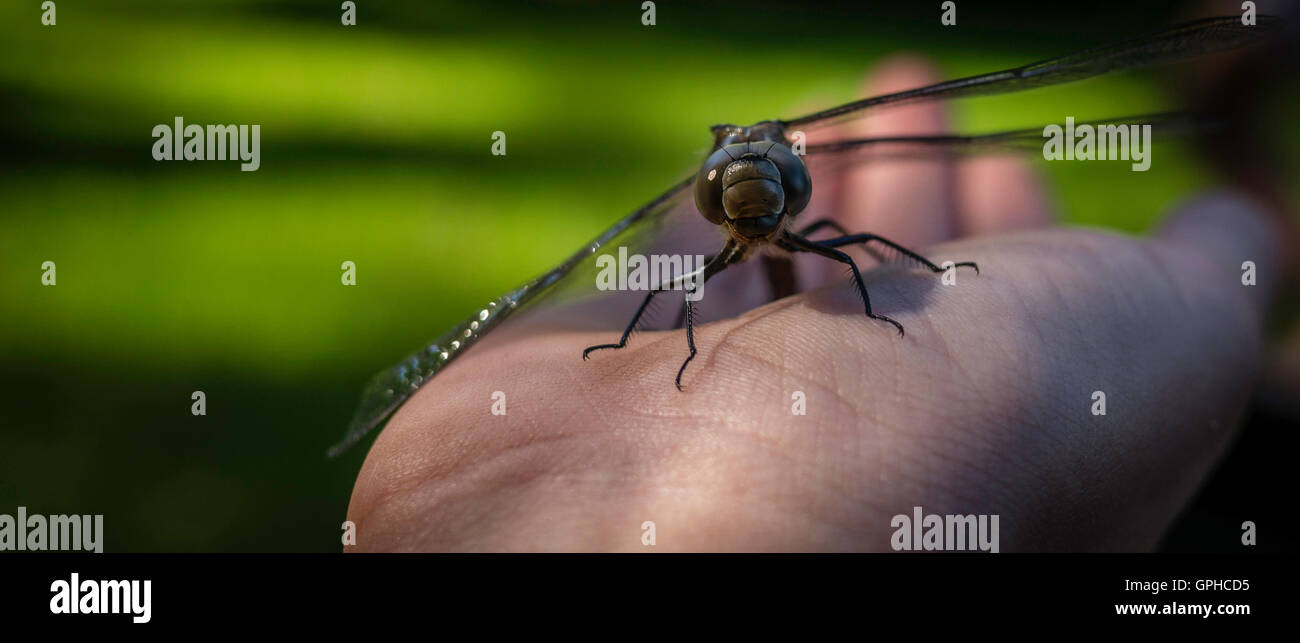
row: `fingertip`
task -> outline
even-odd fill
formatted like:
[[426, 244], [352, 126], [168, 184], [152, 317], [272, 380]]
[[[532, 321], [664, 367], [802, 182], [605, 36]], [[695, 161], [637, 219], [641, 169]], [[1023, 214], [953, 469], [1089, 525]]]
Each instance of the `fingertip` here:
[[937, 82], [941, 76], [940, 69], [927, 58], [917, 53], [900, 53], [885, 57], [871, 68], [864, 78], [863, 90], [879, 93], [891, 93], [915, 88], [917, 82], [928, 83]]
[[[943, 103], [936, 101], [903, 105], [857, 121], [853, 125], [858, 135], [869, 136], [884, 136], [898, 134], [936, 134], [946, 132], [949, 125]], [[942, 78], [940, 71], [933, 63], [916, 54], [901, 54], [886, 58], [872, 68], [862, 84], [863, 96], [877, 96], [909, 90], [940, 82]]]
[[1279, 222], [1264, 205], [1241, 193], [1229, 191], [1217, 191], [1198, 196], [1176, 209], [1155, 234], [1155, 238], [1187, 276], [1200, 280], [1221, 281], [1227, 287], [1237, 290], [1251, 302], [1262, 319], [1269, 307], [1273, 292], [1281, 280], [1282, 229]]

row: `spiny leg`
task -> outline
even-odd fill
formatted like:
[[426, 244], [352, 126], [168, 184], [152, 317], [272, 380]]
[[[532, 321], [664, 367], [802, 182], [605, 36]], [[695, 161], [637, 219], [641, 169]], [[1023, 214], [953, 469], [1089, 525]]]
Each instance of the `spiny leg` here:
[[630, 336], [652, 300], [656, 294], [661, 291], [657, 289], [648, 292], [621, 336], [617, 344], [606, 344], [590, 346], [583, 351], [582, 356], [584, 360], [587, 360], [590, 353], [596, 350], [605, 349], [619, 349], [625, 346]]
[[779, 245], [790, 250], [808, 252], [829, 258], [848, 265], [851, 269], [856, 285], [863, 300], [866, 314], [870, 318], [890, 323], [896, 327], [901, 336], [905, 334], [902, 324], [887, 316], [876, 314], [872, 310], [868, 293], [858, 268], [850, 256], [844, 252], [810, 241], [787, 231], [783, 236], [784, 243]]
[[[693, 334], [694, 326], [694, 306], [692, 298], [696, 292], [695, 288], [689, 288], [684, 297], [684, 307], [689, 355], [680, 367], [675, 380], [676, 387], [682, 392], [681, 378], [687, 366], [695, 357], [697, 353]], [[706, 265], [698, 283], [702, 284], [729, 265], [742, 260], [744, 253], [742, 249], [730, 240], [720, 253]]]
[[[793, 263], [787, 258], [762, 256], [763, 266], [771, 288], [773, 299], [778, 299], [786, 297], [796, 292], [797, 285], [793, 270]], [[680, 309], [672, 328], [680, 328], [684, 326], [689, 307], [685, 302]], [[828, 220], [821, 221], [838, 227], [838, 225]], [[709, 256], [705, 263], [712, 261], [713, 256]]]
[[[943, 272], [943, 268], [935, 264], [924, 257], [894, 242], [874, 234], [862, 233], [864, 234], [853, 234], [821, 241], [813, 242], [817, 245], [828, 248], [836, 248], [846, 245], [871, 243], [876, 242], [886, 246], [900, 253], [936, 273]], [[979, 269], [977, 263], [968, 261], [955, 263], [953, 267], [971, 267], [979, 275]]]
[[684, 299], [685, 304], [684, 308], [686, 321], [687, 340], [689, 351], [689, 355], [680, 367], [675, 379], [675, 384], [680, 393], [683, 391], [681, 380], [683, 374], [687, 366], [695, 357], [697, 353], [693, 335], [694, 317], [694, 310], [691, 297], [691, 293], [688, 293]]
[[849, 235], [850, 233], [838, 223], [832, 219], [824, 218], [812, 222], [808, 225], [797, 232], [801, 236], [806, 237], [823, 228], [829, 227], [835, 230], [841, 235]]
[[[681, 275], [667, 282], [648, 292], [631, 319], [617, 343], [590, 346], [584, 350], [582, 355], [584, 360], [588, 359], [591, 352], [603, 349], [619, 349], [625, 347], [628, 340], [656, 294], [665, 290], [670, 290], [685, 280], [688, 275]], [[704, 274], [703, 279], [706, 280], [712, 273], [716, 273], [722, 267], [712, 268], [717, 263], [715, 259], [724, 256], [729, 260], [734, 256], [735, 246], [732, 241], [728, 241], [721, 251], [716, 255], [709, 257], [703, 270]]]
[[[943, 268], [934, 264], [922, 256], [894, 242], [874, 234], [850, 234], [843, 226], [831, 219], [824, 218], [815, 221], [798, 231], [798, 235], [806, 238], [817, 231], [828, 227], [838, 232], [842, 236], [813, 242], [828, 247], [840, 247], [845, 245], [864, 244], [875, 242], [893, 249], [934, 272], [942, 272]], [[974, 262], [960, 262], [953, 265], [957, 267], [972, 267], [979, 274], [978, 265]], [[882, 256], [868, 248], [868, 252], [881, 261], [886, 261]]]
[[[673, 329], [683, 328], [685, 321], [688, 311], [688, 307], [685, 301], [681, 307], [674, 323], [671, 327]], [[711, 263], [717, 255], [709, 255], [705, 257], [704, 262], [706, 266]], [[724, 251], [728, 250], [724, 246]]]

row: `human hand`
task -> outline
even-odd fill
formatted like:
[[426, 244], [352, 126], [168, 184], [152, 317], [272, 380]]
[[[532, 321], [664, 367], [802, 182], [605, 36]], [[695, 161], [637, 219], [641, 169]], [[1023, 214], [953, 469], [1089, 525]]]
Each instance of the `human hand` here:
[[[961, 273], [952, 287], [928, 272], [893, 266], [864, 274], [874, 307], [904, 324], [907, 337], [866, 316], [838, 266], [828, 265], [829, 284], [696, 329], [700, 351], [680, 392], [671, 384], [685, 353], [683, 331], [641, 333], [626, 348], [580, 360], [580, 348], [613, 340], [608, 333], [547, 330], [471, 351], [418, 392], [395, 416], [376, 441], [357, 480], [348, 517], [359, 525], [356, 550], [889, 550], [892, 516], [921, 505], [928, 514], [999, 514], [1001, 550], [1150, 550], [1229, 444], [1258, 368], [1268, 288], [1241, 285], [1240, 264], [1254, 260], [1260, 275], [1275, 274], [1278, 254], [1269, 220], [1247, 200], [1220, 193], [1186, 204], [1149, 240], [1054, 226], [1042, 186], [1019, 159], [999, 159], [917, 161], [857, 168], [832, 189], [844, 228], [882, 234], [935, 260], [977, 260], [983, 274]], [[937, 133], [945, 128], [941, 107], [917, 104], [854, 124], [856, 135]], [[871, 93], [926, 84], [932, 74], [916, 62], [898, 61], [877, 70]], [[510, 415], [485, 420], [488, 395], [497, 389], [528, 392], [511, 397]], [[1106, 393], [1107, 415], [1092, 415], [1093, 391]], [[656, 524], [656, 547], [641, 544], [644, 521]], [[790, 413], [794, 391], [806, 394], [806, 416]]]

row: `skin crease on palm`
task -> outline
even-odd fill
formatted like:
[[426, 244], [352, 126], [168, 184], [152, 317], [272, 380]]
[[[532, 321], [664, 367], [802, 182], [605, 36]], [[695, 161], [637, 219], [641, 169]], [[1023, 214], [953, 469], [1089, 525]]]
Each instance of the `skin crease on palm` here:
[[[682, 330], [635, 334], [626, 348], [579, 359], [581, 347], [617, 340], [608, 333], [547, 330], [476, 348], [413, 396], [377, 438], [356, 481], [348, 516], [357, 526], [356, 551], [889, 551], [892, 517], [920, 505], [927, 514], [998, 514], [1000, 551], [1144, 551], [1152, 548], [1231, 444], [1260, 365], [1261, 331], [1279, 251], [1267, 213], [1246, 198], [1222, 192], [1201, 195], [1179, 206], [1149, 239], [1057, 226], [1046, 188], [1031, 170], [1032, 158], [984, 158], [863, 164], [832, 185], [840, 223], [851, 232], [872, 231], [916, 249], [937, 262], [975, 260], [983, 274], [962, 270], [953, 286], [941, 286], [937, 275], [901, 264], [863, 273], [875, 309], [899, 320], [908, 331], [901, 339], [890, 325], [867, 319], [840, 266], [799, 260], [800, 271], [823, 270], [801, 293], [697, 328], [698, 351], [678, 392], [671, 382], [687, 352]], [[889, 110], [810, 138], [938, 133], [947, 130], [943, 106], [916, 105]], [[864, 90], [867, 95], [909, 88], [939, 80], [923, 61], [898, 57], [875, 68]], [[508, 415], [490, 415], [491, 393], [508, 391]], [[1241, 263], [1255, 261], [1261, 285], [1241, 285]], [[806, 394], [807, 415], [791, 415], [793, 391]], [[641, 544], [644, 521], [655, 522], [656, 546]], [[1092, 415], [1093, 392], [1106, 393], [1106, 415]]]

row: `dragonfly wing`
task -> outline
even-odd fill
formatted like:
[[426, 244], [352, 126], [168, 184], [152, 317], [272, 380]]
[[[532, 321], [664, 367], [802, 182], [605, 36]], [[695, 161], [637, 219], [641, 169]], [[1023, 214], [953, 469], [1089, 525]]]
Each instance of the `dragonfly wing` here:
[[[949, 154], [972, 155], [1041, 150], [1045, 139], [1044, 129], [1040, 127], [966, 136], [956, 135], [902, 136], [851, 139], [807, 145], [806, 153], [809, 157], [838, 155], [846, 157], [861, 156], [852, 160], [856, 162], [863, 158], [878, 159], [907, 159]], [[1150, 125], [1152, 139], [1159, 140], [1210, 133], [1224, 124], [1215, 117], [1186, 113], [1170, 112], [1120, 117], [1091, 121], [1075, 121], [1075, 128], [1086, 126], [1094, 128], [1117, 125]]]
[[865, 110], [880, 106], [931, 100], [1011, 92], [1079, 80], [1116, 70], [1160, 65], [1262, 42], [1265, 36], [1279, 31], [1284, 24], [1283, 19], [1273, 16], [1261, 15], [1254, 26], [1243, 25], [1239, 16], [1203, 19], [1160, 31], [1007, 70], [948, 81], [915, 89], [859, 100], [783, 122], [787, 128], [807, 128], [857, 117]]
[[[1040, 159], [1045, 139], [1042, 127], [965, 136], [953, 135], [907, 136], [848, 139], [807, 145], [805, 159], [815, 185], [826, 185], [839, 181], [842, 173], [865, 163], [890, 163], [899, 161], [938, 160], [945, 158], [965, 158], [982, 155], [1037, 154]], [[1188, 113], [1171, 112], [1130, 116], [1101, 120], [1075, 122], [1075, 129], [1089, 125], [1097, 132], [1102, 125], [1151, 125], [1150, 135], [1152, 142], [1208, 134], [1222, 127], [1223, 121], [1214, 117]], [[824, 218], [834, 218], [842, 205], [827, 197], [827, 190], [815, 191], [806, 210], [798, 216], [802, 224]], [[915, 264], [914, 260], [883, 245], [866, 245], [859, 247], [878, 262], [884, 264], [897, 262]], [[820, 232], [814, 239], [838, 236], [834, 231]]]
[[417, 390], [482, 336], [500, 324], [534, 293], [541, 291], [535, 280], [491, 301], [482, 309], [447, 332], [419, 351], [409, 356], [396, 365], [374, 376], [364, 389], [361, 399], [343, 439], [329, 450], [329, 457], [338, 456], [383, 422]]
[[510, 318], [544, 298], [573, 299], [595, 293], [593, 274], [594, 257], [598, 250], [612, 244], [632, 245], [638, 248], [645, 247], [665, 229], [674, 227], [670, 214], [678, 218], [689, 209], [683, 206], [692, 178], [678, 183], [655, 199], [623, 218], [552, 270], [498, 297], [426, 346], [390, 368], [374, 376], [364, 389], [361, 400], [342, 440], [329, 449], [329, 457], [337, 457], [384, 422], [418, 390], [470, 347]]

